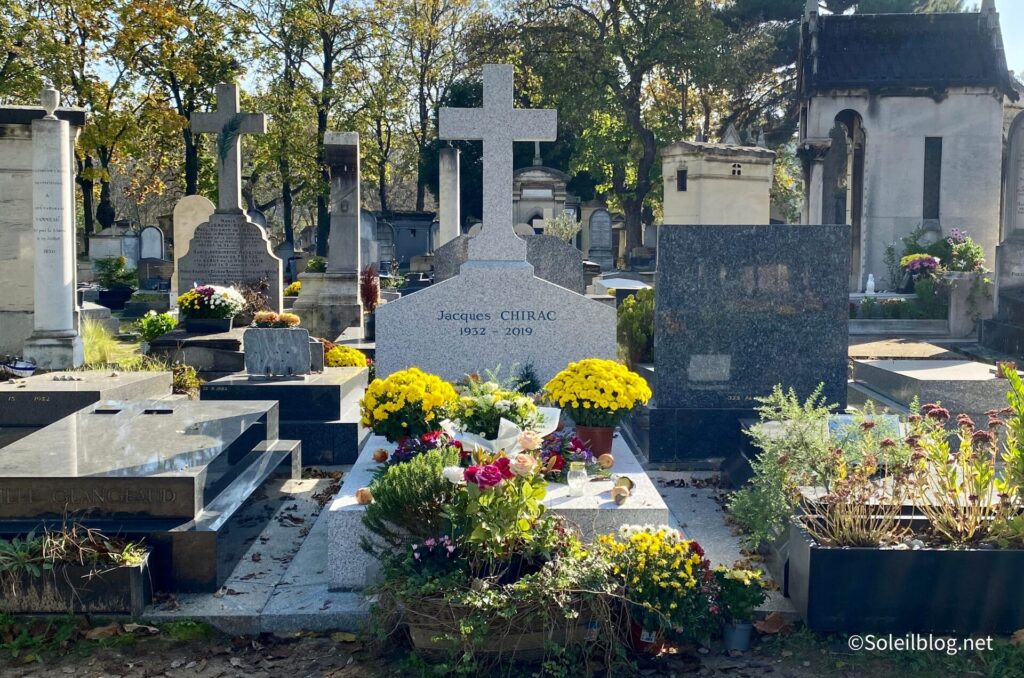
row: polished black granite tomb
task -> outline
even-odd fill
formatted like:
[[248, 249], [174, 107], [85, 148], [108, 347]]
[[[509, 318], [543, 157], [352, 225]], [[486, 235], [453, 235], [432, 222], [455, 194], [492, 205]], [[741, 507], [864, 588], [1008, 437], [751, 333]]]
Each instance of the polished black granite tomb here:
[[666, 462], [730, 457], [743, 446], [740, 419], [752, 417], [757, 397], [769, 394], [776, 383], [794, 389], [802, 399], [823, 382], [825, 399], [842, 407], [846, 406], [848, 294], [850, 262], [850, 228], [842, 225], [670, 225], [659, 227], [655, 317], [654, 405], [650, 408], [646, 451], [650, 462]]
[[276, 400], [280, 406], [280, 432], [283, 437], [301, 441], [304, 465], [338, 465], [355, 463], [360, 446], [368, 431], [360, 426], [359, 402], [367, 385], [367, 368], [326, 368], [321, 372], [290, 378], [269, 378], [240, 375], [227, 376], [205, 384], [200, 388], [201, 401], [234, 400]]
[[267, 510], [266, 501], [280, 494], [284, 480], [300, 477], [301, 463], [299, 442], [279, 440], [277, 402], [208, 402], [180, 401], [104, 401], [70, 415], [6, 447], [0, 453], [0, 535], [22, 534], [42, 524], [54, 526], [69, 520], [100, 529], [106, 534], [145, 539], [154, 548], [151, 563], [157, 590], [212, 591], [219, 587], [273, 512]]

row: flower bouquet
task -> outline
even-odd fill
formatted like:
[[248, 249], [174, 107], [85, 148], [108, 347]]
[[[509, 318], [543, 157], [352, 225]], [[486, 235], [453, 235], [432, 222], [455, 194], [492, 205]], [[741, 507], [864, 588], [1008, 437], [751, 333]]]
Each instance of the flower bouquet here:
[[279, 329], [296, 327], [300, 324], [301, 320], [299, 316], [293, 313], [287, 312], [278, 314], [272, 311], [260, 311], [255, 313], [253, 323], [256, 328], [267, 329]]
[[719, 591], [720, 604], [725, 624], [724, 635], [726, 649], [744, 651], [749, 649], [752, 630], [752, 622], [756, 608], [766, 600], [767, 592], [761, 577], [761, 571], [742, 568], [728, 568], [721, 565], [713, 570]]
[[459, 439], [467, 450], [480, 450], [493, 454], [503, 450], [508, 454], [539, 449], [541, 439], [557, 428], [561, 411], [557, 408], [538, 408], [531, 398], [516, 391], [505, 388], [495, 380], [482, 381], [477, 376], [470, 376], [462, 386], [461, 396], [452, 409], [452, 417], [442, 423], [442, 427], [451, 437]]
[[387, 466], [408, 462], [417, 456], [433, 450], [448, 448], [458, 449], [461, 457], [465, 458], [468, 454], [463, 452], [462, 443], [442, 431], [430, 431], [419, 436], [410, 436], [401, 440], [386, 462]]
[[577, 435], [591, 446], [593, 452], [599, 456], [610, 452], [614, 428], [637, 404], [646, 404], [653, 395], [645, 380], [620, 363], [614, 361], [594, 358], [572, 363], [553, 378], [545, 387], [546, 394], [567, 411], [577, 426]]
[[184, 318], [187, 330], [195, 332], [225, 332], [231, 329], [231, 319], [245, 307], [245, 300], [241, 293], [233, 287], [226, 287], [211, 285], [197, 285], [178, 297], [177, 301], [180, 312]]
[[572, 462], [582, 462], [590, 476], [610, 476], [610, 472], [600, 467], [591, 449], [574, 432], [556, 431], [544, 437], [539, 448], [541, 471], [550, 482], [567, 483], [566, 474]]
[[940, 264], [940, 260], [932, 255], [921, 253], [907, 255], [903, 257], [900, 262], [901, 267], [910, 273], [914, 279], [930, 276], [938, 270]]
[[368, 387], [361, 403], [362, 425], [373, 429], [375, 434], [384, 436], [389, 442], [396, 442], [409, 436], [417, 437], [430, 431], [439, 430], [443, 419], [458, 397], [453, 387], [436, 375], [425, 373], [415, 367], [395, 372], [384, 379], [374, 379]]

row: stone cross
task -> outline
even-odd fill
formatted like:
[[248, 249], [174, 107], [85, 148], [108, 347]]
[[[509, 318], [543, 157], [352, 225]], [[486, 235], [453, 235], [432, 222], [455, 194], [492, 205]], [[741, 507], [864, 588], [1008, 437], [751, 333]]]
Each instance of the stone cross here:
[[439, 137], [444, 140], [483, 140], [483, 227], [480, 233], [470, 241], [469, 258], [473, 260], [526, 261], [526, 243], [514, 234], [512, 218], [513, 141], [555, 141], [557, 137], [557, 111], [549, 109], [527, 110], [513, 108], [513, 66], [505, 64], [499, 65], [483, 65], [483, 107], [475, 109], [457, 108], [442, 108], [439, 112]]
[[263, 114], [243, 113], [239, 111], [239, 94], [237, 85], [225, 83], [217, 84], [217, 112], [192, 114], [190, 123], [192, 131], [196, 133], [217, 133], [218, 177], [218, 212], [242, 212], [241, 179], [240, 134], [262, 134], [266, 132], [266, 120]]

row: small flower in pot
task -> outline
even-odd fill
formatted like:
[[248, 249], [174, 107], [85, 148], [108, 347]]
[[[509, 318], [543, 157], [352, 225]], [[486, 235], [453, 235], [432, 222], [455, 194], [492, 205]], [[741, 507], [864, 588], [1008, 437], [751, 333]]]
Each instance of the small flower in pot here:
[[729, 568], [719, 565], [715, 570], [715, 578], [719, 588], [719, 599], [725, 621], [724, 640], [727, 650], [746, 651], [750, 646], [753, 619], [756, 608], [766, 600], [767, 594], [762, 577], [761, 571], [742, 568]]

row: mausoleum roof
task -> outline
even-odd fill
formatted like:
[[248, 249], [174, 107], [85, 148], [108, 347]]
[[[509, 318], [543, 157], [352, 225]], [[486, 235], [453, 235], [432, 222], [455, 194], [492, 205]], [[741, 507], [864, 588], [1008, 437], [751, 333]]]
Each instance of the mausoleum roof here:
[[762, 147], [698, 141], [678, 141], [661, 150], [663, 155], [671, 155], [675, 153], [725, 157], [730, 158], [738, 158], [772, 160], [776, 157], [776, 153], [770, 149]]
[[[876, 92], [907, 90], [906, 94], [924, 94], [910, 90], [924, 88], [940, 92], [952, 87], [993, 87], [1013, 98], [1017, 98], [1006, 66], [998, 24], [993, 15], [974, 13], [924, 13], [920, 14], [877, 14], [823, 15], [817, 18], [816, 41], [806, 34], [803, 54], [804, 92], [808, 95], [820, 90], [865, 88]], [[816, 42], [816, 51], [808, 47]]]

